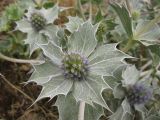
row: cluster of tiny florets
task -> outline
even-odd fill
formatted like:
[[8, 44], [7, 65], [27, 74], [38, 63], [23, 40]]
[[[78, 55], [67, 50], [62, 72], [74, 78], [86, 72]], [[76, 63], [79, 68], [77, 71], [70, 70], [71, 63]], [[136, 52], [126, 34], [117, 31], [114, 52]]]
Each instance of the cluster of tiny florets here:
[[75, 80], [85, 80], [88, 74], [88, 69], [89, 71], [88, 64], [88, 60], [80, 55], [76, 53], [72, 53], [70, 54], [66, 54], [63, 59], [62, 61], [62, 65], [61, 68], [63, 69], [65, 78]]
[[131, 85], [128, 91], [128, 94], [127, 98], [130, 104], [132, 105], [139, 104], [143, 104], [150, 100], [152, 95], [151, 90], [143, 85], [141, 84], [136, 84], [132, 86]]
[[104, 34], [106, 32], [107, 28], [105, 23], [101, 23], [98, 28], [97, 33], [98, 34]]
[[46, 19], [39, 13], [33, 13], [31, 16], [31, 23], [34, 29], [38, 31], [43, 29], [46, 23]]

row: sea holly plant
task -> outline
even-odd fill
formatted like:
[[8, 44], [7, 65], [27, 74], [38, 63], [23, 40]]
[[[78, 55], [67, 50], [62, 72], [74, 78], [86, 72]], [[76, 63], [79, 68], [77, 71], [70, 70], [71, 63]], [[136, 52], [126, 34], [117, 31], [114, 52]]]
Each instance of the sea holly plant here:
[[[103, 14], [96, 16], [97, 21], [93, 18], [92, 11], [92, 2], [90, 2], [90, 14], [83, 14], [82, 7], [79, 0], [77, 8], [81, 9], [79, 12], [83, 18], [76, 16], [69, 16], [67, 22], [59, 25], [59, 14], [63, 9], [57, 5], [43, 8], [43, 4], [37, 8], [31, 7], [27, 10], [22, 20], [17, 21], [16, 32], [25, 33], [26, 37], [25, 43], [29, 44], [30, 56], [38, 47], [41, 51], [41, 56], [37, 58], [44, 60], [40, 63], [33, 60], [19, 60], [7, 57], [0, 54], [0, 57], [12, 61], [22, 63], [31, 63], [33, 67], [33, 72], [27, 83], [34, 82], [43, 87], [39, 95], [33, 104], [45, 98], [53, 99], [54, 97], [55, 102], [54, 106], [58, 107], [59, 120], [102, 120], [106, 119], [115, 120], [159, 120], [160, 118], [159, 100], [160, 96], [159, 91], [160, 84], [159, 55], [159, 35], [160, 29], [157, 23], [159, 19], [157, 16], [151, 20], [142, 18], [140, 13], [136, 19], [132, 10], [126, 2], [126, 6], [115, 3], [110, 4], [111, 11], [114, 10], [107, 17]], [[119, 38], [114, 37], [114, 32], [120, 33]], [[133, 57], [126, 55], [128, 51]], [[122, 42], [116, 43], [114, 41], [121, 41]], [[117, 22], [117, 17], [120, 20]], [[135, 57], [140, 56], [140, 59]], [[115, 19], [113, 18], [117, 15]]]
[[[145, 108], [145, 104], [151, 100], [153, 96], [152, 95], [153, 90], [152, 90], [151, 86], [148, 85], [149, 80], [140, 80], [140, 73], [136, 68], [135, 66], [128, 66], [124, 72], [122, 74], [122, 78], [121, 83], [117, 84], [114, 88], [114, 94], [115, 98], [121, 99], [123, 100], [120, 107], [118, 108], [117, 108], [116, 112], [112, 115], [110, 117], [111, 120], [115, 120], [119, 119], [124, 120], [134, 120], [135, 118], [139, 120], [143, 120], [147, 118], [146, 114], [147, 110], [147, 108]], [[135, 114], [139, 114], [138, 116]]]
[[[80, 103], [82, 101], [86, 103], [90, 107], [94, 108], [95, 104], [105, 108], [111, 112], [110, 108], [108, 106], [104, 100], [102, 96], [103, 90], [108, 89], [112, 89], [106, 81], [105, 83], [103, 76], [112, 75], [113, 71], [124, 64], [123, 59], [130, 57], [116, 48], [117, 44], [108, 44], [100, 46], [97, 46], [97, 41], [95, 36], [99, 24], [93, 25], [90, 20], [82, 23], [77, 30], [72, 33], [68, 38], [68, 51], [62, 51], [62, 48], [51, 42], [47, 44], [39, 44], [39, 46], [43, 51], [44, 54], [47, 58], [44, 64], [37, 65], [33, 65], [35, 70], [32, 75], [28, 82], [35, 82], [43, 87], [41, 92], [39, 96], [36, 101], [36, 102], [46, 97], [52, 98], [58, 95], [65, 95], [66, 99], [71, 97], [67, 97], [69, 93], [73, 96], [73, 101]], [[103, 114], [103, 109], [101, 114], [100, 112], [99, 114], [97, 110], [97, 120], [99, 115]], [[60, 111], [64, 111], [60, 106]], [[59, 105], [61, 101], [58, 101], [58, 107]], [[59, 118], [65, 118], [64, 116]], [[90, 109], [92, 108], [87, 108]]]
[[[49, 40], [50, 41], [53, 42], [52, 40], [56, 41], [57, 38], [55, 37], [58, 31], [58, 27], [53, 24], [54, 20], [58, 18], [58, 14], [60, 11], [60, 9], [57, 4], [53, 7], [48, 9], [43, 8], [39, 9], [36, 9], [32, 7], [30, 7], [22, 20], [15, 22], [17, 23], [17, 27], [16, 29], [21, 31], [25, 33], [27, 33], [27, 39], [25, 41], [26, 44], [29, 44], [30, 50], [30, 54], [32, 54], [38, 47], [39, 49], [38, 44], [47, 44]], [[49, 37], [48, 39], [46, 38]]]

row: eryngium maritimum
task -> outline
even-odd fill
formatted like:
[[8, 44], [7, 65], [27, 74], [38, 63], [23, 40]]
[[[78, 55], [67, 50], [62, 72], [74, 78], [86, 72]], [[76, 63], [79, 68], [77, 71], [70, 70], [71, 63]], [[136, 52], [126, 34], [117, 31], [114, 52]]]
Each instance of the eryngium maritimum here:
[[[39, 48], [39, 44], [45, 44], [49, 42], [47, 41], [53, 41], [52, 39], [56, 39], [56, 36], [58, 31], [58, 27], [53, 24], [54, 20], [58, 18], [58, 14], [60, 9], [57, 4], [53, 7], [48, 9], [43, 8], [39, 9], [37, 9], [30, 7], [27, 11], [27, 12], [22, 20], [16, 22], [17, 24], [16, 30], [17, 29], [25, 33], [27, 33], [27, 38], [25, 39], [25, 43], [28, 44], [29, 44], [30, 52], [31, 55], [35, 50]], [[46, 39], [48, 36], [50, 39]]]
[[72, 33], [68, 38], [68, 47], [67, 51], [63, 51], [61, 47], [55, 44], [50, 43], [46, 45], [46, 44], [39, 45], [42, 48], [43, 52], [47, 59], [45, 63], [38, 65], [34, 65], [35, 70], [30, 79], [29, 82], [35, 82], [43, 87], [41, 93], [36, 101], [37, 101], [45, 97], [53, 98], [57, 95], [61, 94], [66, 95], [70, 92], [74, 97], [77, 101], [84, 101], [92, 106], [95, 102], [96, 103], [104, 107], [109, 110], [110, 110], [107, 105], [102, 96], [102, 91], [105, 89], [111, 89], [111, 88], [104, 79], [103, 76], [112, 75], [115, 70], [124, 64], [123, 59], [126, 58], [131, 57], [116, 49], [117, 44], [107, 44], [100, 46], [98, 46], [96, 38], [96, 34], [98, 26], [98, 24], [93, 26], [89, 20], [80, 25], [77, 30]]
[[152, 94], [151, 89], [147, 87], [142, 84], [136, 84], [132, 86], [131, 85], [128, 92], [129, 92], [128, 96], [127, 97], [128, 100], [131, 105], [140, 104], [144, 104], [150, 100], [152, 96]]

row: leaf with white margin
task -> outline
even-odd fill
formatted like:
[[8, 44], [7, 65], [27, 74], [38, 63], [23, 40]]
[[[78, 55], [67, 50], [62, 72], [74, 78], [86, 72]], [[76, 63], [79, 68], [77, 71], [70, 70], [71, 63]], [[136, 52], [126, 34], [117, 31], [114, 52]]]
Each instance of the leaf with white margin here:
[[49, 43], [46, 45], [40, 45], [40, 47], [43, 51], [43, 53], [55, 63], [58, 65], [61, 65], [61, 60], [63, 59], [64, 55], [63, 51], [62, 53], [62, 48], [61, 48], [58, 46], [53, 45], [55, 44]]
[[16, 25], [16, 30], [19, 30], [25, 33], [33, 32], [33, 29], [30, 22], [25, 19], [23, 19], [21, 20], [16, 22], [17, 26]]
[[121, 65], [123, 66], [121, 66], [114, 71], [113, 74], [114, 75], [108, 76], [104, 76], [104, 79], [107, 84], [113, 89], [118, 85], [119, 85], [120, 81], [121, 83], [122, 77], [122, 71], [128, 66], [124, 64]]
[[54, 20], [58, 18], [58, 14], [60, 10], [59, 6], [58, 5], [57, 3], [56, 6], [55, 4], [52, 8], [46, 9], [44, 8], [40, 10], [41, 12], [41, 14], [42, 12], [44, 16], [47, 21], [48, 25], [49, 23], [53, 23]]
[[86, 80], [80, 81], [74, 81], [74, 84], [72, 92], [74, 97], [75, 97], [76, 101], [82, 100], [83, 101], [87, 103], [88, 104], [93, 106], [93, 102], [104, 107], [110, 111], [111, 111], [108, 106], [105, 102], [101, 94], [102, 94], [103, 90], [106, 89], [110, 89], [110, 86], [106, 84], [104, 80], [103, 81], [103, 77], [94, 75], [89, 75]]
[[30, 51], [30, 55], [37, 49], [40, 47], [37, 45], [45, 44], [49, 43], [48, 42], [47, 38], [42, 34], [38, 34], [38, 33], [33, 31], [29, 33], [28, 32], [27, 39], [23, 40], [25, 41], [25, 44], [29, 44]]
[[[78, 119], [79, 103], [77, 103], [75, 99], [72, 95], [72, 93], [70, 93], [66, 96], [62, 95], [59, 95], [55, 105], [58, 107], [59, 115], [59, 120], [76, 120]], [[94, 107], [91, 106], [87, 104], [85, 104], [84, 119], [85, 120], [99, 120], [100, 117], [104, 114], [103, 112], [103, 108], [100, 106], [96, 104], [95, 103]]]
[[130, 106], [126, 98], [122, 103], [121, 105], [114, 114], [111, 115], [109, 120], [133, 120], [132, 111]]
[[148, 114], [148, 111], [146, 107], [142, 104], [140, 105], [134, 105], [135, 110], [138, 112], [139, 112], [139, 119], [145, 120], [145, 116], [147, 112]]
[[41, 30], [40, 33], [42, 33], [47, 36], [49, 37], [49, 41], [54, 44], [57, 45], [59, 45], [59, 41], [57, 35], [57, 34], [59, 30], [58, 26], [54, 25], [49, 25], [45, 27], [44, 30]]
[[113, 93], [114, 97], [120, 99], [121, 99], [125, 97], [125, 91], [123, 87], [122, 88], [121, 84], [119, 84], [114, 88]]
[[65, 79], [63, 75], [58, 75], [60, 76], [53, 77], [47, 82], [41, 85], [43, 87], [41, 92], [39, 96], [38, 97], [35, 102], [36, 102], [44, 98], [49, 97], [51, 99], [57, 95], [61, 94], [63, 95], [67, 95], [71, 89], [73, 84], [73, 82], [74, 81]]
[[107, 76], [111, 76], [115, 70], [124, 64], [123, 60], [126, 58], [131, 58], [130, 56], [120, 51], [116, 48], [117, 44], [108, 44], [101, 46], [96, 49], [94, 53], [89, 56], [89, 64], [90, 70], [92, 73], [93, 74]]
[[69, 18], [68, 16], [69, 22], [64, 25], [66, 25], [66, 29], [70, 31], [72, 33], [77, 30], [82, 23], [83, 23], [83, 19], [82, 19], [78, 17], [73, 17], [69, 16]]
[[[49, 61], [46, 61], [45, 63], [38, 65], [33, 65], [34, 69], [34, 71], [31, 76], [28, 82], [28, 83], [31, 82], [35, 82], [39, 85], [44, 85], [42, 84], [46, 83], [53, 77], [61, 75], [62, 71], [59, 67], [58, 69], [58, 66]], [[47, 69], [47, 73], [46, 71]]]
[[155, 20], [150, 21], [146, 21], [142, 20], [138, 22], [138, 26], [137, 24], [135, 31], [134, 29], [134, 39], [139, 41], [143, 43], [142, 44], [146, 45], [147, 46], [154, 44], [155, 44], [159, 43], [160, 45], [160, 39], [159, 41], [160, 35], [160, 28], [156, 22], [155, 21]]
[[81, 54], [86, 57], [88, 57], [94, 50], [97, 45], [97, 41], [95, 36], [98, 26], [98, 25], [93, 26], [91, 23], [91, 21], [86, 21], [88, 22], [83, 23], [79, 28], [77, 31], [73, 32], [69, 38], [69, 46], [68, 48], [69, 52], [75, 52], [75, 53], [77, 52]]
[[132, 66], [128, 66], [124, 72], [123, 72], [122, 76], [124, 80], [123, 82], [124, 86], [127, 85], [134, 85], [138, 80], [140, 76], [140, 72], [138, 71], [134, 65]]
[[110, 4], [111, 6], [115, 11], [119, 17], [124, 29], [126, 32], [128, 36], [128, 37], [132, 37], [133, 36], [132, 25], [132, 21], [131, 16], [129, 12], [125, 6], [123, 4], [122, 6], [118, 4]]

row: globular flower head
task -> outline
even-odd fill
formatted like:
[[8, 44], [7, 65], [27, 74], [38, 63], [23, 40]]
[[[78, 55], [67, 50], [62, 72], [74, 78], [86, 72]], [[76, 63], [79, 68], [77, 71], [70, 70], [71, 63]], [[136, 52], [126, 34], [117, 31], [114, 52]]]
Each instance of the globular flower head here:
[[30, 20], [31, 20], [32, 27], [37, 31], [42, 30], [46, 24], [46, 20], [43, 15], [42, 15], [39, 13], [33, 13], [31, 16]]
[[[16, 30], [17, 29], [25, 33], [27, 33], [27, 38], [25, 39], [25, 43], [28, 44], [29, 44], [30, 50], [30, 55], [37, 49], [39, 48], [39, 44], [46, 44], [51, 40], [53, 42], [55, 40], [56, 42], [56, 36], [58, 31], [58, 27], [52, 24], [54, 21], [54, 20], [58, 18], [58, 14], [60, 9], [57, 4], [53, 7], [48, 9], [43, 8], [39, 9], [34, 9], [36, 8], [30, 7], [27, 11], [27, 12], [22, 20], [16, 22], [17, 24]], [[48, 37], [51, 39], [48, 39], [46, 38]]]
[[62, 68], [64, 72], [65, 73], [63, 73], [65, 77], [70, 79], [77, 80], [82, 80], [86, 79], [86, 78], [88, 74], [88, 60], [80, 55], [76, 53], [72, 53], [70, 54], [66, 54], [62, 61]]
[[132, 86], [131, 85], [128, 91], [128, 95], [127, 98], [130, 104], [132, 105], [139, 104], [143, 104], [147, 102], [151, 99], [152, 95], [151, 89], [147, 87], [142, 84], [136, 84]]

